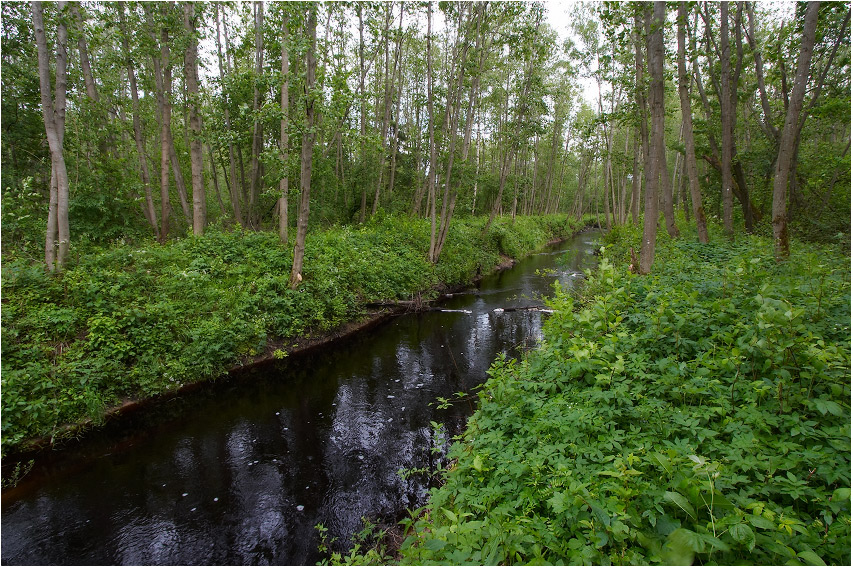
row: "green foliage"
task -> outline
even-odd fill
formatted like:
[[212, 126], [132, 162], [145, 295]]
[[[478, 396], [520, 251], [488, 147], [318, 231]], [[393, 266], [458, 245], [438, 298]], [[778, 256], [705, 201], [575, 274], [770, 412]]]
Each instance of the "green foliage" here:
[[543, 347], [523, 361], [497, 360], [480, 395], [480, 407], [450, 451], [446, 483], [433, 491], [425, 511], [401, 547], [402, 563], [411, 564], [791, 564], [850, 564], [850, 266], [847, 254], [795, 244], [789, 263], [775, 264], [768, 241], [750, 236], [734, 243], [718, 238], [709, 245], [660, 238], [653, 275], [642, 277], [629, 274], [627, 248], [640, 242], [638, 230], [622, 229], [610, 234], [605, 256], [580, 299], [559, 290], [551, 303], [555, 311], [545, 324]]
[[[392, 301], [435, 292], [439, 285], [459, 285], [470, 281], [479, 271], [488, 272], [499, 263], [501, 254], [525, 255], [552, 239], [567, 236], [581, 227], [578, 222], [554, 217], [517, 219], [516, 224], [501, 229], [517, 243], [510, 252], [480, 235], [484, 218], [453, 222], [442, 261], [435, 267], [428, 262], [429, 222], [419, 219], [378, 216], [362, 227], [337, 227], [307, 235], [304, 281], [295, 291], [288, 286], [293, 251], [282, 247], [274, 233], [208, 231], [204, 236], [188, 238], [162, 245], [151, 240], [105, 247], [88, 246], [82, 255], [71, 254], [78, 262], [57, 276], [48, 276], [40, 265], [22, 258], [4, 258], [2, 328], [2, 444], [4, 455], [33, 436], [56, 436], [63, 424], [102, 419], [105, 409], [127, 400], [173, 391], [189, 383], [218, 376], [241, 361], [264, 351], [268, 337], [288, 338], [325, 331], [362, 316], [364, 303]], [[271, 354], [278, 359], [287, 353], [280, 350]]]
[[320, 535], [321, 543], [318, 548], [321, 553], [329, 556], [321, 561], [320, 565], [326, 566], [355, 565], [388, 565], [393, 558], [387, 553], [387, 548], [384, 542], [386, 535], [386, 531], [381, 529], [367, 518], [362, 517], [363, 529], [353, 536], [353, 545], [349, 553], [345, 555], [338, 552], [330, 552], [330, 546], [334, 540], [329, 541], [327, 535], [328, 529], [321, 524], [315, 526]]

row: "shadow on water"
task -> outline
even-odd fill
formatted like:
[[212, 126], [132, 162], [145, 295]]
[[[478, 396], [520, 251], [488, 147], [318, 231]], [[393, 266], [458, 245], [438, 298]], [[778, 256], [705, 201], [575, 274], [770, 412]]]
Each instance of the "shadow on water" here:
[[[461, 432], [473, 408], [464, 402], [440, 410], [433, 402], [476, 387], [499, 352], [517, 356], [538, 342], [542, 313], [533, 311], [494, 312], [495, 308], [541, 305], [541, 297], [551, 294], [554, 280], [569, 288], [592, 263], [596, 233], [590, 231], [523, 260], [513, 268], [484, 278], [478, 287], [448, 299], [440, 306], [448, 310], [403, 315], [340, 344], [244, 372], [243, 376], [221, 382], [104, 429], [80, 446], [40, 465], [15, 490], [4, 493], [2, 504], [2, 563], [8, 564], [311, 564], [319, 560], [316, 524], [323, 523], [339, 546], [345, 546], [350, 535], [360, 530], [362, 516], [395, 518], [406, 509], [423, 505], [428, 489], [426, 476], [400, 477], [399, 469], [434, 468], [438, 454], [431, 449]], [[432, 423], [443, 425], [435, 433]]]

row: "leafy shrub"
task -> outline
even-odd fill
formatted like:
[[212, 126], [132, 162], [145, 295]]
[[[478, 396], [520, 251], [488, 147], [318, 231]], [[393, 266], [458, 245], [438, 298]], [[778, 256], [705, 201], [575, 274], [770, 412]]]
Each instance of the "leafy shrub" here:
[[580, 299], [559, 291], [551, 303], [556, 313], [546, 322], [544, 346], [523, 362], [497, 360], [480, 395], [480, 406], [449, 455], [454, 464], [412, 528], [402, 548], [402, 563], [448, 564], [559, 563], [582, 564], [722, 564], [850, 564], [850, 258], [829, 249], [807, 251], [797, 243], [789, 263], [775, 264], [768, 240], [748, 237], [733, 243], [719, 239], [707, 246], [661, 238], [652, 276], [638, 277], [628, 273], [628, 247], [639, 242], [638, 230], [622, 229], [611, 234], [608, 253]]

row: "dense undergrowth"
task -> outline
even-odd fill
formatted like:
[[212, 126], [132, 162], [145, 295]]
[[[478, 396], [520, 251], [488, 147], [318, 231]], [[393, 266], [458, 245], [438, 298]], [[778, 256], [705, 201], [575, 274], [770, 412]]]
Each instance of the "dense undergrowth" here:
[[566, 221], [563, 215], [498, 220], [483, 238], [484, 218], [453, 220], [441, 260], [435, 267], [427, 261], [430, 228], [428, 220], [393, 217], [377, 218], [362, 227], [337, 227], [308, 234], [303, 282], [295, 292], [288, 285], [293, 250], [281, 246], [275, 233], [212, 231], [200, 238], [188, 238], [164, 245], [152, 241], [72, 251], [73, 265], [57, 277], [46, 274], [41, 263], [5, 255], [2, 272], [2, 449], [4, 456], [31, 437], [54, 435], [63, 424], [102, 419], [105, 409], [125, 399], [136, 399], [171, 391], [185, 384], [218, 376], [245, 356], [261, 352], [270, 337], [289, 338], [326, 331], [363, 315], [365, 303], [433, 295], [439, 285], [460, 285], [498, 265], [501, 255], [519, 258], [555, 238], [567, 237], [595, 219]]
[[[845, 250], [794, 243], [790, 261], [777, 265], [768, 239], [741, 236], [732, 244], [717, 233], [709, 246], [661, 235], [652, 276], [629, 274], [629, 245], [639, 250], [640, 233], [625, 227], [610, 232], [605, 257], [580, 298], [558, 290], [551, 303], [556, 312], [545, 324], [543, 347], [521, 362], [498, 360], [479, 394], [479, 408], [450, 452], [445, 484], [433, 490], [429, 503], [404, 524], [406, 535], [398, 560], [405, 564], [760, 564], [850, 564], [850, 370], [850, 259]], [[367, 555], [347, 557], [344, 562], [390, 561], [373, 550]]]

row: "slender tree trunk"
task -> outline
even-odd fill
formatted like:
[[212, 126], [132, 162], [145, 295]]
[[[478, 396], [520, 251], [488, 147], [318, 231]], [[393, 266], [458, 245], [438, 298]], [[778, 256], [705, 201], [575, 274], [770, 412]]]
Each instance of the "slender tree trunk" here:
[[169, 39], [165, 27], [162, 32], [161, 51], [160, 57], [162, 64], [162, 84], [160, 100], [161, 112], [161, 131], [160, 135], [161, 151], [161, 224], [160, 242], [164, 242], [168, 238], [170, 209], [169, 192], [170, 187], [169, 180], [170, 155], [171, 91], [171, 65], [169, 61]]
[[[242, 212], [240, 192], [238, 188], [236, 171], [234, 143], [229, 138], [228, 142], [229, 162], [228, 177], [230, 175], [229, 192], [232, 209], [235, 218], [240, 225], [245, 227], [246, 225]], [[225, 92], [225, 76], [226, 72], [223, 60], [220, 32], [220, 22], [219, 17], [220, 3], [214, 3], [217, 30], [216, 37], [217, 52], [218, 56], [220, 82], [222, 86], [222, 100], [224, 111], [224, 117], [227, 134], [232, 131], [228, 101]]]
[[[363, 3], [357, 3], [356, 8], [359, 24], [359, 83], [360, 105], [360, 124], [359, 151], [361, 171], [360, 181], [362, 190], [361, 195], [361, 202], [359, 218], [359, 222], [364, 223], [366, 216], [367, 184], [366, 167], [367, 167], [366, 144], [366, 105], [365, 82], [366, 75], [364, 52], [364, 36]], [[429, 36], [427, 42], [429, 47]]]
[[81, 68], [87, 93], [90, 99], [98, 103], [100, 98], [94, 81], [84, 31], [84, 23], [76, 2], [72, 2], [67, 5], [73, 15], [78, 27], [78, 48], [80, 56]]
[[[67, 80], [67, 28], [62, 17], [58, 19], [57, 31], [56, 56], [55, 95], [51, 95], [50, 58], [44, 26], [42, 2], [33, 1], [31, 7], [37, 47], [40, 91], [43, 118], [50, 151], [52, 175], [45, 251], [45, 260], [47, 269], [52, 272], [62, 270], [66, 265], [70, 236], [68, 221], [69, 183], [64, 154], [64, 140]], [[59, 2], [57, 6], [60, 13], [66, 8], [66, 2]]]
[[630, 211], [633, 225], [638, 225], [640, 190], [641, 177], [640, 179], [639, 161], [641, 149], [639, 146], [640, 131], [636, 130], [634, 134], [633, 153], [632, 184], [631, 183]]
[[305, 127], [303, 131], [301, 159], [301, 172], [300, 177], [301, 195], [296, 238], [290, 282], [291, 288], [296, 288], [302, 280], [302, 270], [309, 215], [311, 175], [313, 150], [315, 136], [314, 129], [314, 93], [316, 69], [316, 35], [317, 5], [311, 5], [308, 9], [307, 33], [310, 43], [306, 56], [306, 80]]
[[397, 90], [394, 124], [394, 136], [392, 140], [388, 191], [389, 195], [393, 194], [396, 174], [396, 162], [400, 135], [399, 131], [400, 119], [400, 111], [403, 87], [402, 82], [402, 61], [403, 15], [405, 8], [405, 4], [401, 2], [400, 9], [400, 17], [398, 29], [398, 36], [395, 51], [395, 61], [394, 65], [395, 73], [395, 78], [393, 83]]
[[665, 2], [655, 1], [652, 15], [646, 8], [646, 24], [648, 63], [650, 78], [650, 106], [652, 118], [652, 139], [650, 143], [650, 171], [647, 177], [648, 183], [646, 188], [643, 238], [642, 242], [639, 271], [642, 274], [649, 274], [654, 258], [658, 217], [658, 190], [660, 186], [663, 165], [660, 161], [664, 146], [663, 57], [664, 53], [663, 36], [663, 28], [665, 17]]
[[260, 92], [257, 86], [257, 81], [263, 74], [263, 41], [264, 9], [262, 0], [255, 3], [255, 84], [253, 90], [253, 112], [255, 116], [253, 129], [250, 184], [248, 206], [248, 213], [249, 225], [257, 231], [260, 227], [260, 215], [258, 209], [258, 198], [260, 182], [260, 155], [262, 151], [263, 141], [262, 123], [258, 115], [260, 110], [261, 100]]
[[198, 72], [198, 50], [196, 32], [196, 21], [195, 4], [191, 2], [183, 3], [184, 25], [188, 38], [184, 59], [185, 63], [185, 78], [188, 103], [189, 119], [191, 136], [190, 145], [193, 197], [193, 234], [197, 236], [202, 235], [207, 222], [206, 199], [203, 177], [203, 153], [201, 137], [201, 120], [199, 110]]
[[685, 3], [679, 3], [678, 10], [678, 31], [677, 35], [678, 47], [678, 68], [679, 92], [682, 114], [682, 119], [685, 150], [685, 167], [689, 184], [693, 211], [697, 224], [698, 242], [705, 244], [709, 242], [704, 211], [699, 183], [696, 158], [692, 118], [692, 112], [688, 90], [689, 80], [686, 68], [685, 41], [685, 30], [687, 23], [687, 9]]
[[761, 52], [756, 46], [754, 38], [754, 10], [752, 1], [746, 3], [748, 22], [748, 33], [746, 34], [748, 43], [753, 52], [756, 70], [756, 78], [763, 114], [763, 118], [760, 123], [765, 133], [774, 144], [778, 144], [779, 132], [777, 128], [773, 125], [771, 119], [772, 115], [767, 94], [765, 85]]
[[721, 164], [723, 216], [724, 232], [729, 238], [733, 238], [733, 186], [732, 165], [734, 138], [733, 128], [734, 114], [735, 110], [732, 106], [732, 101], [729, 95], [731, 91], [731, 68], [728, 13], [728, 2], [724, 0], [720, 3], [721, 71], [721, 87], [720, 100], [721, 104], [722, 140]]
[[168, 135], [169, 157], [173, 172], [181, 206], [186, 221], [190, 225], [192, 220], [191, 213], [189, 206], [188, 195], [187, 189], [181, 166], [174, 143], [174, 136], [170, 125]]
[[[279, 199], [279, 236], [281, 244], [288, 245], [288, 207], [289, 179], [287, 173], [289, 157], [289, 141], [288, 124], [289, 102], [289, 35], [288, 31], [289, 17], [285, 12], [282, 25], [281, 52], [281, 72], [282, 76], [281, 97], [281, 108], [282, 116], [280, 124], [280, 156], [283, 172], [280, 182], [281, 197]], [[281, 9], [287, 10], [286, 4]]]
[[391, 83], [393, 74], [390, 69], [390, 60], [389, 35], [392, 18], [393, 3], [389, 3], [387, 9], [385, 26], [383, 35], [385, 42], [384, 88], [383, 120], [380, 135], [380, 144], [378, 160], [379, 170], [371, 213], [371, 217], [376, 214], [379, 206], [380, 196], [384, 175], [387, 137], [390, 120], [391, 108], [392, 87]]
[[[471, 80], [468, 96], [468, 104], [461, 156], [462, 165], [467, 165], [470, 146], [472, 125], [479, 91], [479, 78], [482, 71], [485, 59], [485, 53], [488, 47], [484, 39], [484, 23], [487, 4], [481, 3], [471, 10], [477, 11], [468, 18], [477, 18], [476, 35], [474, 52], [478, 57], [478, 65], [474, 75]], [[445, 183], [445, 189], [438, 243], [434, 251], [434, 258], [433, 262], [437, 262], [446, 240], [458, 195], [458, 186], [449, 194], [450, 201], [448, 205], [447, 201], [451, 180], [451, 172], [453, 164], [453, 151], [458, 124], [462, 93], [464, 65], [460, 65], [460, 71], [456, 91], [456, 99], [452, 124], [451, 139]], [[468, 42], [466, 41], [463, 47], [460, 61], [465, 61], [468, 53]]]
[[427, 95], [429, 163], [427, 179], [428, 206], [431, 224], [431, 237], [429, 255], [430, 262], [432, 260], [436, 228], [436, 193], [435, 188], [437, 153], [436, 149], [434, 131], [433, 77], [432, 44], [432, 2], [427, 3], [427, 40], [426, 44], [427, 54]]
[[430, 254], [431, 263], [437, 263], [446, 237], [455, 203], [455, 195], [451, 188], [451, 176], [453, 169], [458, 131], [458, 124], [461, 106], [464, 72], [464, 63], [467, 58], [469, 44], [464, 34], [464, 23], [465, 9], [460, 10], [457, 41], [462, 42], [461, 53], [458, 59], [458, 76], [455, 72], [456, 70], [455, 62], [452, 67], [453, 72], [449, 75], [455, 83], [452, 89], [448, 89], [448, 100], [445, 115], [445, 123], [448, 140], [447, 164], [445, 174], [442, 206], [439, 221], [438, 231], [435, 238], [431, 239]]
[[223, 200], [222, 200], [214, 156], [212, 147], [208, 144], [207, 146], [210, 169], [210, 178], [213, 184], [220, 211], [221, 218], [226, 217], [226, 209]]
[[819, 7], [820, 2], [808, 2], [806, 9], [803, 33], [794, 80], [785, 121], [780, 137], [779, 152], [774, 173], [772, 216], [774, 242], [774, 250], [777, 260], [784, 260], [790, 255], [787, 227], [787, 188], [794, 155], [794, 147], [799, 116], [803, 103], [808, 80], [810, 63], [814, 47]]
[[124, 2], [119, 2], [119, 19], [123, 50], [126, 56], [126, 65], [133, 107], [133, 120], [134, 138], [136, 145], [141, 179], [143, 184], [145, 199], [142, 209], [147, 221], [154, 231], [155, 237], [158, 233], [158, 223], [153, 198], [150, 173], [148, 163], [148, 157], [146, 152], [142, 129], [138, 91], [135, 71], [130, 53], [129, 41], [124, 12]]
[[[642, 12], [635, 14], [635, 27], [634, 31], [635, 51], [635, 79], [637, 104], [640, 114], [640, 138], [643, 160], [643, 178], [646, 192], [650, 192], [651, 184], [651, 173], [652, 163], [649, 137], [648, 104], [645, 90], [644, 65], [643, 51], [641, 45], [641, 31], [645, 26], [645, 16]], [[639, 215], [640, 189], [639, 182], [636, 188], [637, 194], [634, 203], [635, 210], [632, 214], [635, 218]], [[657, 217], [653, 221], [656, 227]], [[648, 222], [644, 220], [644, 228]], [[647, 10], [644, 5], [641, 10]]]

